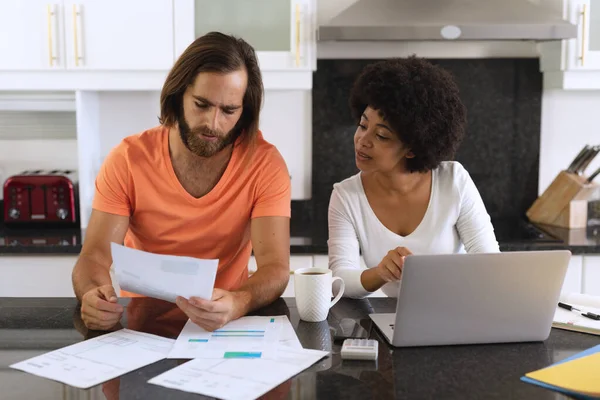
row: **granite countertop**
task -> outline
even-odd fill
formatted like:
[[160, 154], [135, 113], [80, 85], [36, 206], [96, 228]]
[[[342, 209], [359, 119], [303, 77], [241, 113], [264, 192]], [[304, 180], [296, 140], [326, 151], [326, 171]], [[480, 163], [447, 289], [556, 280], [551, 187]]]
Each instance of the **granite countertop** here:
[[[600, 226], [591, 226], [586, 229], [568, 229], [532, 224], [522, 219], [506, 218], [493, 221], [497, 237], [502, 251], [544, 250], [567, 249], [574, 254], [600, 254]], [[0, 254], [53, 254], [60, 255], [79, 254], [84, 236], [84, 232], [80, 229], [72, 227], [68, 228], [36, 229], [9, 228], [0, 221]], [[291, 254], [327, 254], [327, 226], [322, 224], [314, 224], [292, 218], [291, 227]]]
[[[558, 399], [567, 397], [519, 380], [525, 373], [542, 368], [598, 344], [597, 336], [552, 328], [550, 337], [545, 342], [405, 348], [391, 348], [371, 322], [367, 314], [375, 312], [394, 312], [395, 300], [388, 298], [375, 298], [359, 300], [343, 299], [331, 309], [328, 320], [321, 323], [307, 323], [299, 319], [294, 299], [280, 299], [255, 314], [262, 315], [288, 315], [303, 347], [331, 351], [330, 355], [267, 394], [262, 398], [277, 399], [388, 399], [392, 398], [495, 399]], [[12, 364], [104, 333], [88, 330], [82, 324], [75, 299], [47, 298], [28, 299], [0, 298], [0, 369], [5, 371], [0, 377], [4, 400], [47, 397], [51, 393], [68, 393], [71, 399], [103, 398], [110, 399], [196, 399], [204, 397], [148, 384], [149, 379], [178, 365], [180, 360], [162, 360], [88, 390], [79, 390], [60, 383], [7, 368]], [[172, 338], [176, 337], [186, 321], [185, 316], [170, 303], [154, 299], [120, 299], [126, 310], [119, 326]], [[347, 318], [355, 320], [370, 333], [370, 337], [379, 341], [378, 361], [342, 361], [340, 354], [340, 343], [332, 340], [330, 329], [335, 330], [341, 320]]]

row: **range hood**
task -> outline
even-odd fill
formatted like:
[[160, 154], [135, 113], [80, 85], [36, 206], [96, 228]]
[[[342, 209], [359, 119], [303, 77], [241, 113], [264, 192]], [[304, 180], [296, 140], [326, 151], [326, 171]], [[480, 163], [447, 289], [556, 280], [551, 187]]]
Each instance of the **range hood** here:
[[563, 19], [562, 11], [539, 4], [540, 0], [535, 3], [531, 0], [359, 0], [319, 27], [319, 41], [369, 41], [446, 40], [532, 40], [539, 41], [568, 39], [577, 37], [577, 26]]

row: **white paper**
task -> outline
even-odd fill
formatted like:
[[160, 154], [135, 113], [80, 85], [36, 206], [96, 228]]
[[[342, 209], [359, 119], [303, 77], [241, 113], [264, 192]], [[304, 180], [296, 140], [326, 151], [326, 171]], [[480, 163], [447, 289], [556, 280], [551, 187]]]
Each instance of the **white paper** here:
[[287, 316], [280, 316], [275, 318], [281, 318], [282, 327], [281, 329], [279, 343], [280, 346], [285, 346], [290, 347], [296, 349], [301, 349], [303, 348], [294, 329]]
[[174, 303], [178, 295], [188, 299], [193, 296], [205, 299], [211, 299], [219, 261], [215, 259], [208, 260], [179, 256], [155, 254], [123, 246], [113, 242], [111, 248], [115, 274], [121, 289], [131, 292], [172, 302]]
[[[557, 307], [553, 320], [553, 327], [570, 330], [581, 331], [593, 334], [600, 335], [600, 322], [583, 316], [577, 311], [572, 311]], [[584, 312], [591, 312], [595, 314], [600, 314], [600, 298], [596, 296], [582, 294], [571, 293], [560, 295], [560, 301], [570, 305]]]
[[149, 383], [170, 388], [225, 400], [250, 399], [256, 399], [309, 367], [324, 357], [328, 355], [328, 352], [308, 349], [297, 349], [281, 346], [279, 350], [277, 359], [266, 359], [262, 358], [252, 359], [207, 359], [197, 358], [168, 371], [148, 381]]
[[284, 324], [289, 322], [285, 316], [247, 316], [229, 322], [221, 328], [212, 332], [208, 331], [188, 320], [178, 337], [168, 357], [179, 359], [206, 358], [223, 358], [229, 356], [234, 356], [233, 353], [243, 353], [236, 356], [241, 357], [276, 358], [282, 329]]
[[10, 366], [12, 368], [64, 383], [71, 386], [84, 389], [89, 388], [165, 358], [173, 345], [174, 340], [150, 334], [124, 329], [113, 332], [28, 359]]

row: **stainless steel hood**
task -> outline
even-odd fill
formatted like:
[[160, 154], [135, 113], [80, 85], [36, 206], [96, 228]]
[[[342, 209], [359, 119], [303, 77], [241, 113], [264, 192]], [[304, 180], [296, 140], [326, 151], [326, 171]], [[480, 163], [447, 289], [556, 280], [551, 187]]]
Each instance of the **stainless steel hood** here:
[[535, 3], [529, 0], [359, 0], [319, 27], [319, 41], [369, 41], [446, 40], [528, 40], [543, 41], [575, 38], [577, 34], [577, 26], [562, 18], [562, 12], [539, 3], [546, 0], [539, 0]]

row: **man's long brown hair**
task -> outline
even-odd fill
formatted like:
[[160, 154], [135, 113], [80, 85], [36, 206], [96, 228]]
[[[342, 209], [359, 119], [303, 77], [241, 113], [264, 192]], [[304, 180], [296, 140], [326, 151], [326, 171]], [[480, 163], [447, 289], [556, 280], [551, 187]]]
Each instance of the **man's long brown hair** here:
[[159, 120], [161, 124], [169, 128], [175, 126], [182, 111], [183, 95], [188, 86], [192, 85], [198, 73], [205, 72], [228, 73], [242, 69], [246, 70], [248, 78], [247, 86], [243, 101], [243, 109], [241, 117], [236, 126], [237, 134], [245, 135], [243, 139], [253, 143], [258, 131], [260, 110], [262, 103], [264, 90], [261, 73], [256, 54], [252, 46], [242, 39], [218, 32], [210, 32], [198, 38], [188, 46], [178, 59], [169, 73], [163, 86], [160, 99], [161, 114]]

